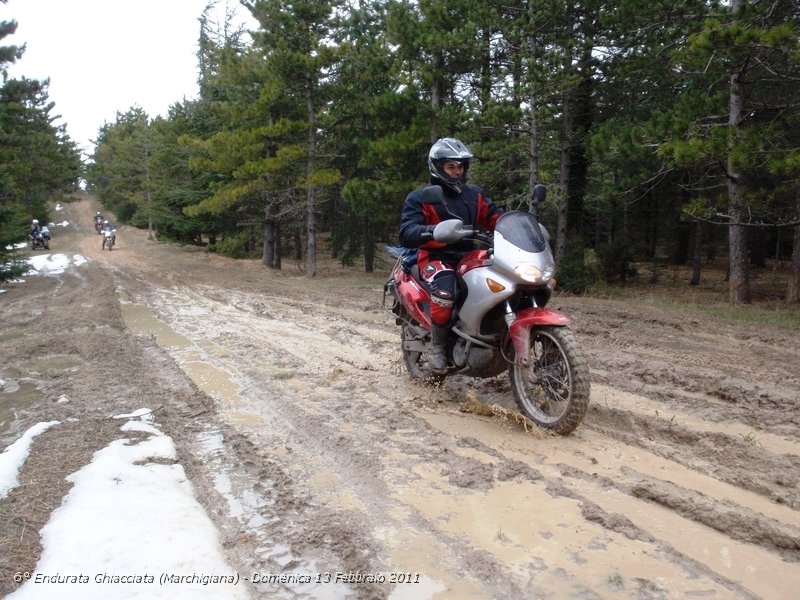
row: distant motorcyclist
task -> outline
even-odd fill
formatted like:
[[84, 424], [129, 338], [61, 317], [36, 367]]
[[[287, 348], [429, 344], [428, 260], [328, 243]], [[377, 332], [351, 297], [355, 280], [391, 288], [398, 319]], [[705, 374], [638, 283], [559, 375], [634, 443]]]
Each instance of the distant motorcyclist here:
[[50, 234], [49, 229], [45, 226], [40, 225], [38, 219], [33, 219], [31, 223], [30, 232], [30, 237], [31, 249], [35, 249], [41, 247], [49, 249]]
[[[108, 247], [109, 249], [115, 244], [116, 236], [116, 230], [115, 226], [105, 219], [100, 230], [101, 235], [103, 235], [103, 247]], [[110, 237], [108, 244], [105, 239]]]

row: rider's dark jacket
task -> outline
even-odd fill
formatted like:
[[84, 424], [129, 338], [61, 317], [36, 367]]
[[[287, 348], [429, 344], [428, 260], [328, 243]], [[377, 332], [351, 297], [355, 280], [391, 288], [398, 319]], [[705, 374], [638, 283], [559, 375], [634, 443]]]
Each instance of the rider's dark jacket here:
[[[464, 254], [475, 248], [470, 238], [450, 245], [433, 240], [432, 233], [433, 226], [445, 220], [459, 218], [467, 225], [487, 231], [493, 231], [495, 223], [503, 211], [497, 207], [479, 186], [466, 183], [461, 192], [457, 193], [446, 186], [442, 186], [444, 193], [444, 207], [422, 203], [422, 188], [412, 191], [406, 198], [401, 214], [401, 223], [399, 239], [402, 246], [420, 249], [418, 263], [424, 264], [432, 260], [438, 260], [455, 265]], [[431, 184], [438, 184], [438, 180], [431, 178]]]

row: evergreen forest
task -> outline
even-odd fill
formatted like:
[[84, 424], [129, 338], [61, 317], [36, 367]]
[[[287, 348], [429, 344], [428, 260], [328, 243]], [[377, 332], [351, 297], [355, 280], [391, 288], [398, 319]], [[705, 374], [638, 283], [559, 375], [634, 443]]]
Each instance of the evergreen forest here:
[[[45, 83], [5, 80], [0, 95], [0, 223], [0, 242], [7, 240], [6, 225], [43, 212], [49, 191], [67, 190], [83, 175], [91, 192], [122, 222], [148, 229], [158, 239], [198, 245], [231, 257], [259, 258], [267, 269], [282, 269], [282, 261], [301, 265], [307, 278], [316, 276], [319, 253], [372, 273], [384, 244], [396, 244], [400, 210], [407, 192], [428, 183], [427, 151], [438, 137], [457, 137], [469, 145], [475, 157], [469, 177], [507, 210], [530, 210], [530, 192], [537, 182], [548, 186], [548, 200], [537, 212], [550, 231], [562, 288], [580, 293], [599, 281], [620, 285], [637, 276], [637, 263], [689, 265], [696, 286], [709, 259], [727, 262], [730, 303], [751, 303], [751, 272], [771, 258], [792, 264], [785, 300], [800, 302], [800, 4], [787, 0], [239, 0], [258, 26], [247, 29], [210, 20], [210, 6], [199, 18], [197, 65], [199, 93], [196, 99], [177, 101], [166, 116], [151, 117], [135, 105], [99, 129], [85, 172], [66, 133], [52, 127]], [[0, 61], [13, 60], [18, 49], [3, 48]]]
[[[21, 58], [24, 52], [24, 47], [0, 45], [0, 72], [2, 79], [0, 86], [0, 282], [22, 274], [26, 268], [14, 255], [13, 244], [26, 241], [32, 219], [37, 219], [43, 223], [47, 222], [52, 201], [67, 192], [75, 191], [83, 171], [81, 155], [75, 143], [68, 136], [64, 126], [53, 125], [59, 116], [54, 111], [54, 103], [48, 98], [48, 82], [28, 79], [11, 79], [6, 71], [10, 64]], [[4, 20], [0, 25], [0, 42], [17, 30], [17, 22]]]

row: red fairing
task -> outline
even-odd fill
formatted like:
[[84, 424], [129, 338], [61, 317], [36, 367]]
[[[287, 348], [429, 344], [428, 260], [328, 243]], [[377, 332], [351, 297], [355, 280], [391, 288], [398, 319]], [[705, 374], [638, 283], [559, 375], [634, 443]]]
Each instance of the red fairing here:
[[545, 308], [527, 308], [519, 312], [516, 318], [509, 327], [509, 333], [514, 346], [516, 355], [524, 366], [528, 364], [528, 352], [530, 345], [530, 333], [532, 328], [538, 326], [565, 326], [571, 322], [570, 318], [558, 311]]
[[457, 274], [462, 277], [467, 272], [475, 268], [486, 266], [490, 260], [490, 256], [488, 250], [478, 250], [468, 253], [459, 263], [457, 267]]
[[406, 272], [398, 267], [394, 274], [394, 278], [397, 282], [397, 289], [401, 300], [405, 308], [409, 315], [426, 328], [430, 329], [431, 325], [427, 311], [423, 308], [422, 303], [430, 303], [430, 297], [424, 288]]

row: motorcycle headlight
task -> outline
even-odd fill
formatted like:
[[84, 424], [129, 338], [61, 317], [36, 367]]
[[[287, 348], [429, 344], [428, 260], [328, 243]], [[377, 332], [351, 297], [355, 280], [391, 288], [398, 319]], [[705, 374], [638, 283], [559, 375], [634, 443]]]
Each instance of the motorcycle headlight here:
[[536, 284], [543, 284], [548, 282], [552, 278], [554, 271], [552, 267], [547, 267], [543, 269], [531, 264], [520, 264], [515, 269], [516, 274], [524, 281]]

